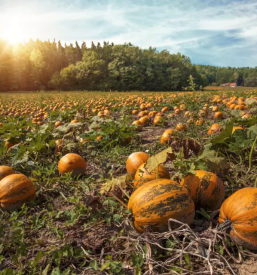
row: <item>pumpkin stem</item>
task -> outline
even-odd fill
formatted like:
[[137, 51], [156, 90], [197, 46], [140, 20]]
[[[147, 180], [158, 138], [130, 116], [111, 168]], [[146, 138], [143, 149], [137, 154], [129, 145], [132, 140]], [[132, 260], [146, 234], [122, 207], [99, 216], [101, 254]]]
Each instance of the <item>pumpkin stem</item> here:
[[225, 221], [225, 222], [219, 225], [218, 227], [218, 231], [224, 231], [230, 228], [232, 224], [232, 223], [227, 217]]

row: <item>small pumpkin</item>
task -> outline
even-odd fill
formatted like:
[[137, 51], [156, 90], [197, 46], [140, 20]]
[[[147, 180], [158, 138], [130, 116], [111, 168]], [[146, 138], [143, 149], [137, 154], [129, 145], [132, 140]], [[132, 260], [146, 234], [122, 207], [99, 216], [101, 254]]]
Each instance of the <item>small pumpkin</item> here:
[[223, 113], [221, 112], [215, 112], [214, 115], [215, 118], [219, 118], [222, 119], [223, 117]]
[[245, 130], [240, 126], [234, 126], [232, 130], [232, 135], [235, 131], [240, 130]]
[[24, 175], [22, 174], [12, 174], [3, 178], [0, 182], [0, 204], [2, 209], [7, 210], [15, 210], [19, 208], [25, 203], [34, 199], [36, 195], [35, 194], [35, 189], [32, 181]]
[[237, 244], [249, 249], [253, 250], [257, 250], [257, 188], [250, 187], [246, 187], [241, 189], [237, 191], [225, 200], [221, 207], [220, 211], [219, 220], [222, 229], [230, 229], [230, 235]]
[[207, 134], [208, 132], [208, 135], [214, 134], [221, 130], [222, 126], [222, 125], [216, 123], [212, 125], [211, 125], [210, 129], [209, 127]]
[[137, 170], [136, 174], [135, 175], [134, 187], [137, 188], [145, 183], [155, 179], [160, 178], [170, 179], [170, 175], [168, 171], [163, 164], [156, 167], [157, 168], [150, 173], [147, 170], [145, 167], [146, 163], [143, 163]]
[[86, 165], [87, 166], [85, 161], [80, 155], [73, 153], [69, 153], [67, 154], [61, 158], [58, 164], [58, 169], [60, 173], [62, 175], [66, 173], [72, 172], [72, 176], [77, 176], [85, 174], [86, 169]]
[[165, 130], [161, 137], [160, 142], [162, 144], [166, 144], [167, 142], [168, 140], [169, 142], [170, 137], [177, 131], [173, 129], [168, 129], [166, 130]]
[[137, 131], [141, 131], [143, 128], [143, 123], [138, 120], [135, 121], [131, 124], [137, 126], [135, 129]]
[[[133, 222], [136, 229], [141, 233], [148, 230], [161, 231], [167, 230], [167, 224], [169, 219], [172, 218], [191, 225], [195, 215], [195, 210], [193, 201], [184, 187], [179, 185], [177, 182], [166, 179], [156, 179], [146, 183], [138, 188], [131, 196], [129, 200], [128, 207], [132, 212], [134, 220]], [[176, 228], [180, 224], [172, 223], [172, 228]]]
[[218, 176], [213, 173], [202, 170], [196, 170], [195, 175], [191, 174], [187, 175], [181, 182], [181, 185], [185, 187], [193, 200], [195, 204], [196, 209], [204, 208], [205, 210], [209, 210], [213, 211], [219, 208], [223, 201], [225, 196], [225, 187], [222, 181]]
[[0, 180], [1, 180], [5, 177], [12, 174], [15, 174], [15, 172], [11, 167], [7, 166], [0, 166]]
[[133, 175], [134, 176], [139, 166], [147, 161], [150, 156], [147, 153], [143, 152], [133, 152], [128, 158], [126, 162], [126, 169], [128, 173]]

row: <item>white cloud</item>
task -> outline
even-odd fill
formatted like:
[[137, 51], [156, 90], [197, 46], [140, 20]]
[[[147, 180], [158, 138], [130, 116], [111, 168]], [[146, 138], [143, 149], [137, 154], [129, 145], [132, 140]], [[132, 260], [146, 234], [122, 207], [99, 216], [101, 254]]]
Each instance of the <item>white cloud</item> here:
[[10, 12], [14, 13], [16, 17], [20, 16], [22, 23], [32, 38], [49, 39], [55, 38], [64, 42], [85, 41], [89, 44], [93, 40], [97, 42], [108, 41], [116, 43], [130, 42], [135, 45], [145, 48], [150, 46], [168, 50], [173, 53], [179, 51], [186, 55], [189, 55], [194, 63], [206, 62], [214, 65], [247, 66], [257, 66], [257, 55], [255, 49], [257, 41], [257, 4], [255, 0], [236, 1], [194, 0], [187, 1], [181, 0], [144, 0], [134, 1], [130, 0], [88, 1], [77, 0], [72, 2], [57, 0], [43, 2], [22, 0], [18, 6], [16, 1], [15, 10], [11, 9], [12, 0], [0, 0], [0, 28], [10, 17]]

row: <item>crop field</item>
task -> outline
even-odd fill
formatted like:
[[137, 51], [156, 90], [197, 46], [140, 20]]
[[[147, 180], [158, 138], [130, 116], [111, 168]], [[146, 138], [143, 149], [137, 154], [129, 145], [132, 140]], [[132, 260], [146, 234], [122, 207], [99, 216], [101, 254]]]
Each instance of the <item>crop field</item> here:
[[227, 89], [222, 88], [214, 91], [188, 92], [39, 92], [0, 93], [0, 275], [11, 275], [126, 274], [218, 274], [257, 274], [256, 254], [257, 240], [257, 89]]

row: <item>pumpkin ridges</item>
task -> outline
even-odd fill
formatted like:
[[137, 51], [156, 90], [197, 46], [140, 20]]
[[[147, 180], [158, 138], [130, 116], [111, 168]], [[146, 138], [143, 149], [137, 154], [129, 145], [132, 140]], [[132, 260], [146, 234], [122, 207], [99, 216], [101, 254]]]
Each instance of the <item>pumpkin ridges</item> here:
[[150, 156], [147, 153], [143, 152], [133, 152], [128, 158], [126, 162], [126, 169], [129, 174], [135, 175], [136, 172], [139, 166], [147, 161]]
[[222, 181], [213, 173], [202, 170], [196, 170], [196, 175], [189, 174], [181, 181], [181, 185], [185, 187], [188, 191], [195, 204], [196, 209], [203, 208], [207, 210], [215, 210], [219, 208], [222, 203], [224, 199], [225, 191], [225, 187]]
[[219, 219], [219, 223], [223, 224], [228, 218], [232, 223], [230, 234], [236, 243], [250, 249], [257, 250], [257, 239], [256, 235], [257, 229], [257, 189], [252, 187], [247, 187], [237, 191], [228, 198], [226, 200], [221, 207]]
[[139, 232], [144, 232], [144, 226], [158, 227], [158, 229], [167, 226], [167, 222], [170, 217], [174, 218], [183, 222], [190, 224], [193, 220], [195, 212], [194, 211], [194, 204], [187, 191], [184, 187], [181, 186], [176, 182], [166, 179], [158, 179], [147, 182], [136, 190], [131, 196], [128, 205], [128, 209], [131, 209], [134, 216], [134, 224], [136, 228]]
[[15, 174], [15, 172], [11, 167], [7, 166], [3, 166], [5, 165], [1, 166], [0, 167], [0, 180], [1, 180], [5, 177], [12, 174]]
[[35, 189], [31, 180], [24, 175], [22, 174], [13, 174], [6, 177], [0, 181], [0, 199], [1, 207], [7, 210], [11, 210], [20, 207], [23, 203], [33, 199], [35, 196]]

